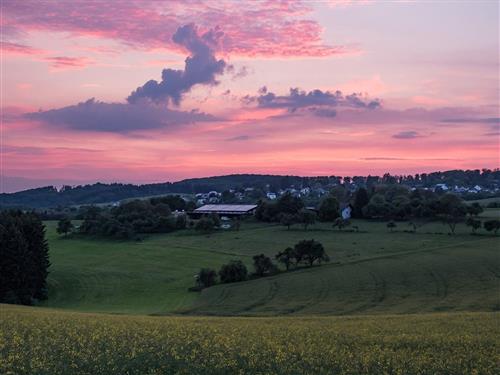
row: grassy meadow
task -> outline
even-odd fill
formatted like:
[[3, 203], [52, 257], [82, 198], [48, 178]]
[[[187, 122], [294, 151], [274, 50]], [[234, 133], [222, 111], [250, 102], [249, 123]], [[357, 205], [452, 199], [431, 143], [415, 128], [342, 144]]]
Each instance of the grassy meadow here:
[[500, 331], [497, 313], [443, 313], [431, 314], [342, 317], [286, 317], [252, 318], [120, 316], [104, 314], [77, 313], [0, 305], [2, 318], [0, 325], [0, 373], [20, 375], [125, 374], [331, 374], [422, 374], [475, 374], [488, 375], [498, 374], [500, 358], [498, 348]]
[[[48, 231], [52, 264], [49, 277], [49, 299], [43, 306], [89, 312], [104, 312], [138, 314], [165, 314], [178, 312], [196, 314], [239, 315], [409, 313], [441, 311], [490, 311], [499, 309], [498, 284], [500, 269], [498, 253], [498, 238], [488, 234], [471, 235], [468, 227], [459, 224], [456, 235], [448, 235], [448, 228], [439, 222], [429, 223], [417, 229], [417, 233], [409, 233], [408, 223], [398, 223], [395, 233], [390, 233], [383, 222], [358, 221], [359, 233], [333, 230], [329, 224], [316, 224], [305, 232], [299, 225], [288, 230], [284, 226], [258, 223], [244, 223], [240, 231], [222, 231], [208, 235], [202, 235], [190, 230], [148, 237], [142, 241], [119, 241], [57, 236], [54, 222], [48, 222]], [[242, 259], [251, 270], [251, 256], [261, 253], [271, 256], [303, 239], [320, 240], [331, 258], [331, 264], [302, 269], [248, 282], [217, 286], [204, 290], [201, 294], [187, 291], [194, 283], [194, 274], [202, 267], [219, 268], [221, 264], [232, 259]]]

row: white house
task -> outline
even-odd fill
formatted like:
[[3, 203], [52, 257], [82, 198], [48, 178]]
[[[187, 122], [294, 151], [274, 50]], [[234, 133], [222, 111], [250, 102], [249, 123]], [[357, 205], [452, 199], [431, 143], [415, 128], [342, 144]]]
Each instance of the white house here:
[[349, 220], [351, 217], [352, 210], [352, 206], [349, 204], [347, 205], [341, 209], [341, 215], [343, 220]]
[[277, 197], [276, 193], [268, 192], [266, 195], [268, 199], [273, 200], [275, 200]]
[[443, 183], [438, 183], [440, 184], [436, 184], [434, 190], [441, 189], [442, 191], [446, 191], [450, 189], [448, 187], [447, 185]]

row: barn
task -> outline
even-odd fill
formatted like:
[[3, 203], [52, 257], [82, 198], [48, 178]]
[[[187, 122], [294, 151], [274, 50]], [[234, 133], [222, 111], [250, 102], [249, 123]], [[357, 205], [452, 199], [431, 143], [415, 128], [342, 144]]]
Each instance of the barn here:
[[258, 205], [225, 204], [211, 204], [202, 206], [192, 211], [191, 215], [195, 217], [199, 217], [203, 215], [212, 214], [216, 214], [220, 216], [234, 217], [236, 216], [253, 215]]

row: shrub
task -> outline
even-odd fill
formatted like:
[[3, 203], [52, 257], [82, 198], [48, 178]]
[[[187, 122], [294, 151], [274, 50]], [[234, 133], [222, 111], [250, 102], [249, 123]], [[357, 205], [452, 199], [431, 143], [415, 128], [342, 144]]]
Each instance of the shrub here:
[[195, 230], [202, 232], [208, 233], [213, 231], [215, 228], [215, 224], [212, 218], [210, 217], [205, 216], [196, 222], [195, 226]]
[[219, 272], [219, 276], [221, 283], [227, 283], [243, 281], [247, 279], [248, 272], [246, 267], [241, 260], [233, 260], [227, 264], [223, 265]]
[[196, 276], [198, 285], [202, 288], [206, 288], [212, 286], [216, 284], [217, 274], [215, 270], [207, 268], [202, 268]]

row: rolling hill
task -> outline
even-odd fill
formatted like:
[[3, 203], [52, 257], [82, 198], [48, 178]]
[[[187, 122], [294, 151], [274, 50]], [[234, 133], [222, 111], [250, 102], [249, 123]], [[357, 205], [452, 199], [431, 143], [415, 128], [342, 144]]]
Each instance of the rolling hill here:
[[[491, 235], [471, 235], [467, 227], [460, 225], [456, 235], [447, 235], [447, 228], [440, 223], [430, 223], [420, 228], [417, 233], [409, 233], [403, 222], [395, 233], [389, 233], [383, 222], [357, 221], [360, 233], [335, 231], [327, 224], [317, 224], [307, 232], [298, 227], [288, 230], [281, 226], [249, 222], [243, 224], [240, 232], [226, 231], [204, 236], [189, 230], [168, 234], [151, 236], [140, 242], [60, 237], [55, 234], [54, 223], [48, 224], [52, 264], [49, 277], [49, 298], [45, 306], [83, 311], [150, 314], [167, 314], [177, 312], [189, 314], [242, 315], [324, 314], [411, 313], [441, 311], [491, 311], [499, 309], [498, 284], [500, 277], [500, 260], [498, 256], [498, 238]], [[305, 238], [313, 238], [323, 243], [332, 259], [331, 263], [240, 283], [220, 285], [205, 290], [200, 294], [186, 291], [194, 282], [193, 276], [202, 266], [217, 269], [230, 259], [242, 259], [251, 270], [251, 256], [261, 253], [271, 256]]]

